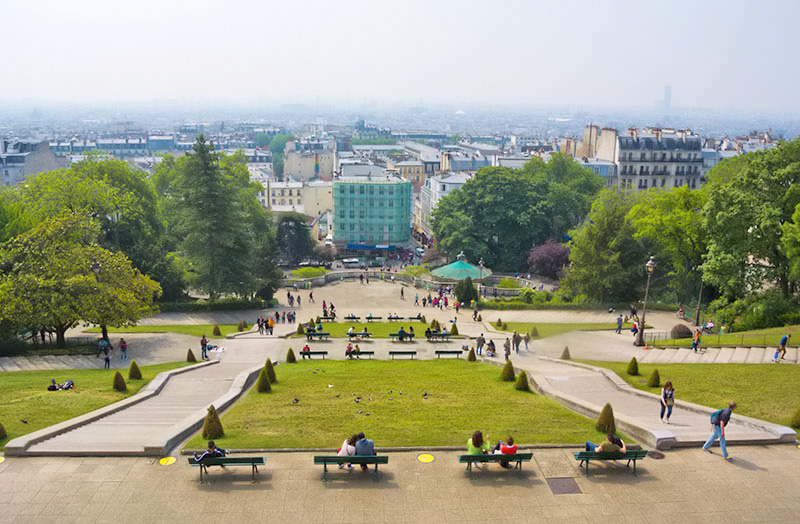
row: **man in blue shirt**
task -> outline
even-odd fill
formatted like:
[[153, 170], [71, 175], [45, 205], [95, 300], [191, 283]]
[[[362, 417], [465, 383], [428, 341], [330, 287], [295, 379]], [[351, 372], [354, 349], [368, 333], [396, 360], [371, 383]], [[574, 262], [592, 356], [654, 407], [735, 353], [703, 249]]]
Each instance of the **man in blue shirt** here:
[[788, 341], [791, 336], [790, 334], [786, 334], [780, 339], [779, 346], [776, 358], [775, 357], [775, 362], [785, 359], [786, 347]]
[[723, 457], [727, 460], [731, 460], [727, 451], [726, 444], [725, 429], [729, 421], [733, 411], [737, 406], [736, 402], [730, 402], [728, 408], [721, 409], [711, 413], [712, 434], [703, 446], [704, 451], [711, 453], [710, 447], [716, 439], [719, 439]]
[[[360, 432], [357, 436], [357, 440], [355, 445], [356, 455], [375, 455], [374, 446], [374, 442], [366, 438], [364, 433]], [[367, 470], [368, 466], [365, 464], [361, 465], [362, 470]]]

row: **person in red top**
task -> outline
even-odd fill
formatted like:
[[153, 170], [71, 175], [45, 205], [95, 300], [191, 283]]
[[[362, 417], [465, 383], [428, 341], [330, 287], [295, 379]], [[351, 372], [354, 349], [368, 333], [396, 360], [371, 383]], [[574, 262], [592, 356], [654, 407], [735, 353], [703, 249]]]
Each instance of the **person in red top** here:
[[[516, 454], [518, 449], [516, 444], [514, 444], [514, 440], [512, 436], [508, 436], [505, 441], [499, 440], [493, 450], [493, 454]], [[506, 468], [511, 468], [509, 462], [505, 461], [501, 461], [499, 466]]]

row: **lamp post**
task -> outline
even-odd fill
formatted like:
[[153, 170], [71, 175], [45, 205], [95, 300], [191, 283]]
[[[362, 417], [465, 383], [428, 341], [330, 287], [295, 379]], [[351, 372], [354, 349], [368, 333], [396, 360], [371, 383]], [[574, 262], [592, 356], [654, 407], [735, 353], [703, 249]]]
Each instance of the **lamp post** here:
[[[98, 285], [100, 281], [99, 275], [102, 265], [96, 260], [98, 259], [94, 258], [90, 267], [95, 276]], [[102, 335], [101, 335], [104, 340], [108, 341], [108, 333], [106, 324], [102, 323], [101, 326], [101, 331]]]
[[703, 281], [702, 277], [703, 275], [702, 271], [705, 266], [701, 265], [697, 267], [700, 271], [700, 289], [698, 295], [697, 306], [696, 306], [694, 322], [696, 327], [700, 325], [700, 312], [702, 296], [703, 288]]
[[484, 266], [484, 262], [483, 258], [480, 258], [478, 264], [479, 264], [480, 272], [480, 278], [479, 280], [481, 288], [483, 287], [482, 277]]
[[647, 279], [645, 295], [641, 320], [640, 325], [633, 345], [640, 346], [645, 346], [644, 338], [644, 334], [646, 314], [648, 297], [651, 278], [656, 266], [653, 255], [651, 256], [645, 266], [647, 273]]

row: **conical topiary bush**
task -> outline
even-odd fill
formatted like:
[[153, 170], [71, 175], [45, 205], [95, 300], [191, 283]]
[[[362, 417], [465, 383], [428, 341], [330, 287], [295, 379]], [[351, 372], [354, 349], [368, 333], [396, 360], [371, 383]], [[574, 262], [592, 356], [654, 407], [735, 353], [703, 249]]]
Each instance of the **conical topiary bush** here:
[[467, 360], [471, 362], [475, 362], [477, 359], [475, 353], [474, 348], [471, 348], [469, 351], [467, 358]]
[[598, 418], [595, 426], [598, 431], [605, 433], [616, 433], [616, 426], [612, 406], [608, 402], [603, 408]]
[[451, 335], [458, 335], [459, 333], [458, 329], [457, 324], [454, 323], [450, 331]]
[[265, 369], [267, 373], [267, 375], [270, 381], [270, 383], [274, 383], [277, 382], [276, 374], [272, 363], [270, 358], [268, 358], [265, 364]]
[[634, 356], [629, 363], [626, 371], [628, 375], [635, 376], [639, 375], [638, 362], [637, 360]]
[[7, 432], [1, 422], [0, 425], [0, 440], [2, 440], [6, 438], [7, 436]]
[[509, 359], [505, 364], [502, 370], [501, 375], [501, 380], [510, 382], [514, 381], [516, 377], [515, 374], [512, 362]]
[[241, 332], [246, 330], [248, 329], [248, 325], [247, 321], [243, 319], [242, 321], [241, 319], [237, 326], [237, 330]]
[[296, 334], [301, 335], [305, 334], [305, 332], [304, 328], [302, 324], [298, 324], [296, 332]]
[[790, 422], [790, 426], [793, 428], [800, 428], [800, 408], [798, 408], [793, 415]]
[[533, 326], [530, 332], [530, 336], [533, 338], [537, 338], [539, 337], [539, 333], [537, 328], [534, 326]]
[[129, 380], [138, 380], [142, 379], [141, 371], [137, 364], [136, 360], [132, 360], [129, 369], [129, 377], [128, 375]]
[[653, 373], [650, 376], [647, 382], [647, 386], [650, 387], [660, 387], [660, 376], [658, 370], [659, 369], [654, 369]]
[[259, 374], [257, 382], [257, 392], [262, 393], [271, 392], [272, 388], [266, 368], [262, 368]]
[[567, 345], [564, 349], [562, 352], [560, 359], [565, 360], [570, 360], [571, 358], [570, 351]]
[[521, 391], [530, 391], [530, 386], [527, 375], [526, 371], [522, 370], [517, 377], [515, 384], [515, 389]]
[[502, 318], [498, 318], [495, 323], [496, 327], [502, 327], [503, 323], [501, 319]]
[[290, 347], [287, 352], [286, 358], [286, 362], [289, 363], [297, 363], [296, 358], [292, 348]]
[[190, 349], [188, 349], [187, 356], [187, 362], [188, 362], [192, 363], [197, 362], [196, 358], [192, 350]]
[[223, 428], [215, 407], [213, 405], [209, 406], [207, 414], [204, 421], [202, 435], [204, 439], [216, 439], [222, 437], [224, 434]]
[[219, 326], [216, 324], [214, 324], [212, 332], [213, 336], [217, 336], [217, 337], [221, 336], [221, 332]]
[[123, 377], [119, 371], [116, 371], [113, 380], [113, 390], [120, 392], [127, 392], [127, 386], [125, 381]]

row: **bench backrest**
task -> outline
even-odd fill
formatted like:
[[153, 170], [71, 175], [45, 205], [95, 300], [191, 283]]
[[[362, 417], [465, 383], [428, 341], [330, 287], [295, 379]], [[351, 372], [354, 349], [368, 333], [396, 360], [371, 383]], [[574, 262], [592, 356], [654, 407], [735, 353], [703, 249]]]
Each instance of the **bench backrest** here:
[[417, 354], [416, 350], [391, 350], [389, 351], [390, 355], [395, 354]]
[[388, 464], [388, 456], [385, 455], [381, 456], [380, 455], [344, 456], [332, 455], [334, 456], [314, 456], [314, 464], [326, 464], [324, 463], [332, 464], [346, 463], [359, 464]]
[[190, 457], [188, 461], [190, 465], [202, 465], [207, 466], [216, 465], [251, 464], [264, 465], [266, 457], [261, 456], [259, 457], [237, 457], [227, 456], [225, 457], [205, 457], [202, 461], [197, 461], [194, 457]]
[[590, 451], [572, 452], [577, 459], [590, 459], [611, 460], [625, 458], [625, 459], [644, 458], [647, 454], [648, 450], [629, 450], [625, 453], [619, 452], [598, 452]]
[[529, 460], [532, 458], [532, 452], [525, 452], [527, 453], [505, 454], [489, 454], [467, 455], [459, 455], [459, 462], [475, 462], [483, 460], [504, 461]]

